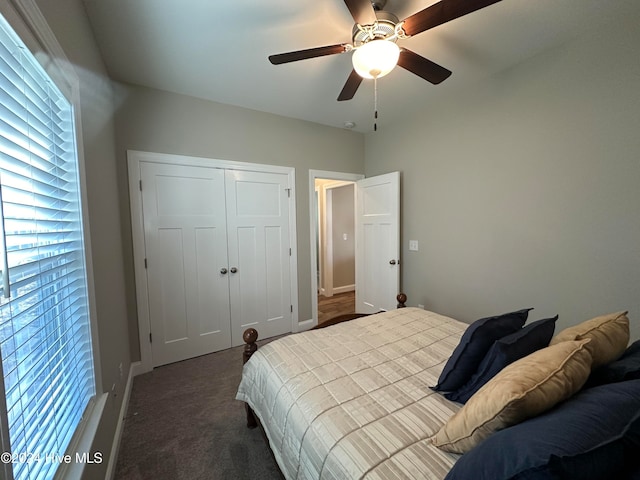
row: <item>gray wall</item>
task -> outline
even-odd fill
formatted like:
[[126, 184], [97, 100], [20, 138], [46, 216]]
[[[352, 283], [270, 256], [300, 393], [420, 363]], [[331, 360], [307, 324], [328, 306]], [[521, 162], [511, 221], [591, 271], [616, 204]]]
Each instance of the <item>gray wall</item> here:
[[[534, 307], [532, 319], [560, 314], [558, 329], [609, 311], [630, 310], [632, 337], [640, 339], [640, 97], [638, 90], [640, 75], [638, 19], [627, 19], [533, 58], [478, 85], [470, 92], [438, 101], [399, 126], [385, 128], [366, 136], [366, 176], [394, 170], [402, 171], [402, 286], [412, 305], [423, 303], [427, 308], [467, 321], [521, 307]], [[408, 252], [408, 240], [419, 240], [419, 252]]]
[[[338, 288], [353, 285], [355, 285], [355, 215], [354, 184], [343, 186], [332, 189], [332, 208], [333, 258], [333, 284], [334, 288]], [[347, 240], [342, 236], [347, 233]]]
[[[120, 170], [119, 185], [122, 204], [123, 229], [127, 270], [127, 294], [130, 318], [137, 319], [136, 312], [126, 165], [126, 150], [130, 149], [290, 167], [296, 168], [296, 185], [299, 322], [311, 319], [311, 287], [309, 203], [309, 169], [318, 169], [362, 174], [364, 168], [364, 135], [354, 132], [315, 124], [147, 88], [120, 84], [118, 96], [119, 108], [116, 119], [117, 131], [117, 153]], [[136, 319], [129, 324], [132, 358], [139, 358], [138, 327]]]
[[[80, 80], [82, 134], [84, 150], [92, 258], [94, 273], [102, 382], [104, 391], [111, 391], [111, 385], [116, 384], [116, 396], [110, 395], [99, 428], [93, 450], [102, 452], [104, 460], [102, 464], [87, 465], [84, 478], [91, 479], [104, 478], [120, 409], [130, 363], [127, 314], [125, 298], [121, 222], [119, 207], [120, 200], [117, 182], [115, 145], [113, 88], [108, 78], [82, 5], [80, 0], [60, 0], [52, 1], [38, 0], [38, 5], [68, 58], [75, 67]], [[122, 362], [124, 376], [120, 377], [119, 367]]]

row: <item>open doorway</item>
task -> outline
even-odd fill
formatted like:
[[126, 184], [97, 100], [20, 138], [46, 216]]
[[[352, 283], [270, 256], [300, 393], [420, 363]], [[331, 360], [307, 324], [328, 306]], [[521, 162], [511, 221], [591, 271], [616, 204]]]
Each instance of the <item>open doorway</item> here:
[[318, 220], [317, 249], [318, 309], [318, 324], [340, 315], [355, 312], [355, 183], [328, 179], [316, 179], [315, 184], [318, 202], [317, 209]]
[[314, 325], [344, 313], [353, 313], [355, 309], [355, 210], [356, 198], [355, 181], [362, 179], [364, 175], [319, 171], [310, 171], [310, 194], [312, 257], [312, 309]]

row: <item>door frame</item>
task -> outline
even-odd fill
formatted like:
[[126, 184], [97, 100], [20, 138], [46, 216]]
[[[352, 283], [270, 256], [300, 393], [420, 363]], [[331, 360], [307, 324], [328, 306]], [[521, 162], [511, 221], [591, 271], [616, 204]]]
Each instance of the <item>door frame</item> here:
[[145, 265], [145, 246], [144, 225], [141, 184], [141, 162], [239, 170], [283, 174], [288, 175], [291, 202], [289, 206], [289, 240], [291, 247], [291, 254], [289, 263], [292, 313], [291, 331], [296, 332], [300, 330], [298, 322], [298, 309], [297, 234], [296, 219], [295, 168], [278, 166], [182, 155], [158, 153], [133, 150], [127, 150], [131, 223], [132, 229], [133, 258], [136, 292], [136, 301], [140, 354], [140, 367], [137, 374], [153, 371], [151, 344], [149, 340], [150, 324], [148, 289]]
[[310, 234], [310, 245], [311, 285], [312, 315], [312, 319], [302, 322], [304, 325], [300, 324], [300, 330], [310, 328], [318, 324], [318, 297], [317, 264], [316, 237], [318, 234], [318, 215], [316, 202], [315, 179], [326, 179], [349, 182], [355, 182], [365, 178], [365, 174], [359, 174], [318, 170], [309, 170], [309, 190]]

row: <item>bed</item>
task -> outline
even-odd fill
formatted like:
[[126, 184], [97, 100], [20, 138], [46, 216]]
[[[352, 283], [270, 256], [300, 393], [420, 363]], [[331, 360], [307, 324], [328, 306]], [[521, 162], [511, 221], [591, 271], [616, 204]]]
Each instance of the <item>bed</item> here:
[[[487, 452], [460, 454], [435, 445], [433, 439], [475, 401], [476, 395], [465, 404], [447, 399], [443, 392], [434, 390], [470, 325], [440, 314], [416, 308], [404, 308], [337, 323], [330, 327], [287, 336], [266, 344], [256, 351], [257, 332], [251, 329], [245, 332], [245, 365], [236, 398], [247, 403], [247, 424], [255, 427], [255, 416], [263, 428], [275, 458], [286, 479], [429, 479], [462, 478], [485, 466]], [[631, 403], [623, 410], [632, 412], [616, 423], [617, 430], [623, 427], [634, 432], [639, 428], [640, 380], [633, 387]], [[584, 371], [587, 340], [580, 340], [572, 349], [580, 353], [577, 370]], [[485, 473], [473, 478], [495, 478], [494, 465], [506, 472], [511, 467], [498, 458]], [[490, 447], [493, 455], [512, 447], [511, 443], [522, 443], [521, 439], [511, 439], [504, 445]], [[577, 391], [585, 381], [573, 380], [573, 389]], [[516, 410], [526, 410], [526, 405], [518, 404]], [[519, 452], [513, 452], [513, 458], [523, 457]], [[458, 473], [453, 467], [459, 462], [461, 466]]]

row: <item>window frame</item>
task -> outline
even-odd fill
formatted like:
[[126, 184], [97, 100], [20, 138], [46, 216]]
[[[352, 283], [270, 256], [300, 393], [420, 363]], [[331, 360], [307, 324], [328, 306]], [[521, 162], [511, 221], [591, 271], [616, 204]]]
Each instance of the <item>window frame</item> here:
[[[34, 0], [9, 0], [0, 4], [0, 12], [73, 107], [77, 155], [83, 240], [88, 304], [93, 356], [95, 388], [96, 394], [87, 406], [82, 419], [72, 438], [67, 453], [72, 454], [90, 452], [108, 395], [103, 389], [98, 332], [94, 277], [93, 271], [84, 154], [82, 135], [80, 92], [80, 82], [74, 66], [70, 62]], [[8, 452], [10, 447], [4, 382], [0, 380], [0, 449]], [[61, 464], [55, 475], [55, 479], [81, 479], [85, 465], [80, 463], [73, 462], [69, 464]], [[0, 471], [6, 479], [13, 480], [12, 465], [0, 463]], [[0, 378], [2, 373], [2, 365], [0, 361]], [[107, 461], [107, 455], [103, 455], [103, 461]]]

